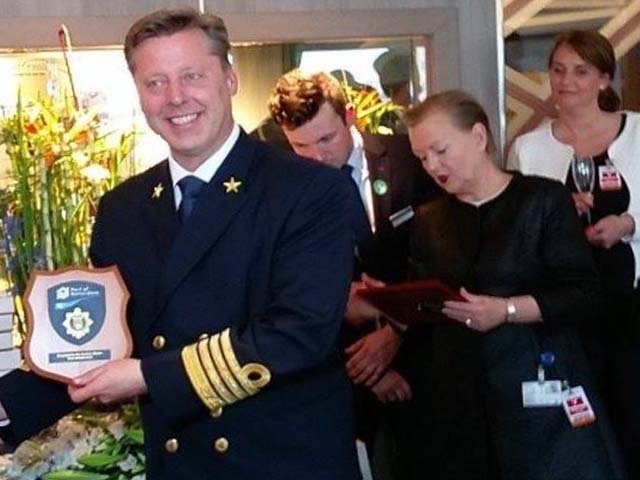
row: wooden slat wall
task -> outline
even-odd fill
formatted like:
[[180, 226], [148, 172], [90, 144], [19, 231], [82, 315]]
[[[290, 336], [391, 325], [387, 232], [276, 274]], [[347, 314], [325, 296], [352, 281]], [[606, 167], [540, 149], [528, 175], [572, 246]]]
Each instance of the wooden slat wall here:
[[[617, 58], [621, 58], [640, 41], [640, 0], [554, 0], [542, 2], [538, 0], [502, 0], [505, 22], [512, 21], [510, 28], [505, 27], [505, 36], [519, 28], [555, 25], [561, 32], [567, 24], [575, 27], [576, 23], [600, 19], [606, 23], [600, 30], [613, 44]], [[507, 133], [507, 147], [515, 137], [534, 128], [544, 119], [554, 113], [550, 100], [548, 82], [541, 84], [528, 80], [523, 74], [506, 67], [506, 81], [507, 103], [511, 113]], [[525, 13], [520, 13], [516, 7], [521, 8]], [[530, 14], [535, 10], [535, 15]]]

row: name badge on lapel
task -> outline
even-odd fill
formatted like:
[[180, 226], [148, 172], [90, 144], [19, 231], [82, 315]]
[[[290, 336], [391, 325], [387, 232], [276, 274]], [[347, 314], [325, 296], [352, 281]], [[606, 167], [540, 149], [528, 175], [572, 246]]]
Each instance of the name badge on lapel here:
[[622, 187], [622, 181], [621, 176], [618, 170], [611, 164], [598, 166], [599, 184], [601, 191], [611, 191], [620, 190]]
[[389, 216], [389, 220], [394, 228], [398, 228], [398, 227], [412, 218], [415, 214], [413, 207], [410, 205], [394, 213]]

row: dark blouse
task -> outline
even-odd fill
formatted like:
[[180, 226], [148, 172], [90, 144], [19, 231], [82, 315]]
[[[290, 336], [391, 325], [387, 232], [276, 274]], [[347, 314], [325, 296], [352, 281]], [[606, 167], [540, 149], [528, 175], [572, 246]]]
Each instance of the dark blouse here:
[[[609, 249], [605, 249], [597, 247], [592, 247], [593, 254], [597, 269], [602, 279], [605, 290], [613, 294], [629, 294], [633, 289], [635, 270], [635, 263], [632, 250], [629, 244], [624, 242], [619, 242]], [[600, 185], [598, 173], [601, 167], [613, 165], [608, 156], [609, 152], [605, 151], [593, 158], [596, 169], [593, 193], [594, 199], [594, 206], [591, 212], [591, 220], [593, 224], [609, 215], [619, 215], [629, 210], [630, 194], [627, 182], [618, 170], [621, 180], [621, 188], [614, 190], [603, 190]], [[578, 192], [570, 168], [565, 183], [568, 189], [573, 192]], [[626, 115], [623, 112], [618, 137], [626, 126]], [[583, 217], [584, 226], [587, 226], [586, 217]]]
[[599, 286], [590, 253], [568, 192], [557, 182], [515, 174], [507, 188], [496, 198], [478, 207], [462, 202], [450, 195], [421, 207], [416, 217], [412, 239], [410, 267], [414, 277], [439, 277], [453, 286], [464, 286], [471, 292], [502, 296], [532, 294], [539, 304], [546, 325], [557, 322], [576, 322], [593, 315], [599, 299]]

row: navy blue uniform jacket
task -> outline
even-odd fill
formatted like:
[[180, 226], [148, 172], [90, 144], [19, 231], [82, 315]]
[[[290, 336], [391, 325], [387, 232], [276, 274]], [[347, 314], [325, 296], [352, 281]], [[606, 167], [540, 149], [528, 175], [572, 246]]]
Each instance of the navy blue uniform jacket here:
[[[95, 266], [117, 265], [131, 294], [127, 317], [149, 392], [141, 398], [149, 479], [286, 480], [337, 480], [357, 478], [350, 386], [335, 343], [345, 307], [352, 266], [353, 241], [344, 207], [350, 189], [340, 172], [290, 155], [242, 135], [200, 197], [191, 218], [181, 227], [176, 214], [171, 180], [166, 160], [104, 195], [98, 211], [90, 253]], [[12, 424], [0, 434], [14, 444], [32, 435], [73, 408], [63, 386], [18, 370], [0, 379], [0, 397]], [[195, 370], [209, 366], [229, 382], [226, 400], [219, 391], [214, 399], [205, 397], [214, 388], [198, 385]], [[250, 378], [240, 378], [238, 368], [249, 365], [268, 372], [268, 381], [253, 389]], [[194, 366], [193, 357], [210, 351], [195, 348], [218, 342], [225, 354]], [[185, 349], [195, 354], [186, 359]]]

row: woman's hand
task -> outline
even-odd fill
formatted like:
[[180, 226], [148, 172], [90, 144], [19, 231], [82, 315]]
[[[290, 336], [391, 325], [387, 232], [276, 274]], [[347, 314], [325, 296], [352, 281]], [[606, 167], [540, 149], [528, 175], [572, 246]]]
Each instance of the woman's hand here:
[[610, 215], [603, 218], [594, 224], [589, 226], [585, 231], [586, 236], [589, 243], [595, 246], [608, 249], [617, 243], [625, 236], [633, 234], [635, 227], [634, 218], [627, 214], [620, 215]]
[[588, 192], [584, 193], [572, 193], [572, 197], [574, 202], [575, 207], [579, 215], [585, 215], [594, 205], [594, 198], [592, 192]]
[[507, 302], [506, 298], [483, 295], [474, 295], [469, 293], [465, 288], [460, 288], [460, 294], [467, 301], [445, 301], [442, 313], [447, 317], [465, 324], [469, 328], [482, 332], [486, 332], [495, 328], [506, 321], [506, 314]]
[[381, 403], [409, 401], [412, 397], [412, 391], [410, 386], [406, 380], [399, 373], [394, 370], [388, 370], [380, 380], [378, 383], [373, 386], [372, 391]]

